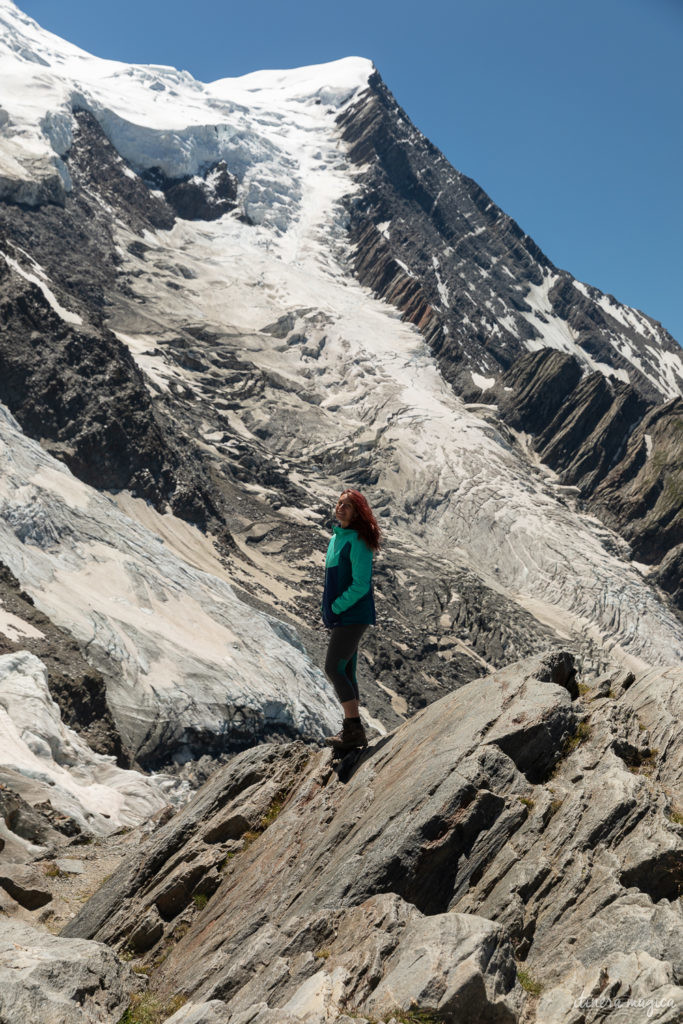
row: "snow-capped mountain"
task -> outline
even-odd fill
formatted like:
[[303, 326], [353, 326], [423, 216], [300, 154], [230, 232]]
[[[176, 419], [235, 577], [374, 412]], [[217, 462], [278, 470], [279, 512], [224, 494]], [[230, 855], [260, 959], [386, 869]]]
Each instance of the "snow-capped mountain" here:
[[[398, 107], [370, 61], [360, 59], [203, 84], [173, 69], [102, 61], [45, 32], [7, 0], [0, 0], [0, 909], [0, 1018], [117, 1022], [145, 1005], [140, 974], [148, 974], [152, 1009], [170, 1020], [316, 1024], [362, 1014], [394, 1020], [396, 1008], [482, 1019], [597, 1022], [606, 1004], [578, 997], [609, 992], [620, 1020], [624, 992], [663, 1023], [680, 1017], [680, 748], [676, 743], [682, 657], [681, 350], [657, 323], [560, 271], [476, 185], [447, 164]], [[314, 743], [339, 725], [339, 705], [321, 669], [327, 636], [319, 621], [323, 561], [334, 500], [347, 485], [363, 489], [377, 513], [386, 541], [374, 574], [379, 626], [365, 635], [359, 669], [363, 714], [374, 741], [360, 758], [336, 762]]]
[[[2, 107], [0, 114], [0, 312], [0, 398], [11, 411], [2, 418], [6, 472], [0, 514], [3, 560], [40, 610], [74, 635], [105, 679], [115, 724], [132, 754], [153, 764], [277, 731], [323, 734], [334, 722], [335, 701], [315, 662], [324, 640], [317, 625], [322, 558], [333, 498], [346, 485], [366, 491], [386, 531], [386, 549], [376, 579], [381, 626], [367, 643], [366, 707], [386, 725], [481, 672], [563, 640], [596, 667], [608, 656], [634, 668], [678, 662], [683, 651], [680, 623], [663, 593], [645, 579], [653, 562], [676, 555], [681, 540], [657, 512], [655, 555], [647, 559], [612, 530], [623, 526], [624, 488], [613, 483], [608, 527], [561, 477], [573, 460], [541, 462], [539, 404], [569, 402], [573, 387], [588, 390], [573, 450], [595, 434], [608, 453], [592, 471], [586, 500], [630, 458], [636, 475], [668, 458], [673, 476], [679, 471], [668, 434], [645, 428], [635, 457], [627, 445], [654, 408], [676, 416], [683, 377], [681, 350], [658, 324], [560, 271], [476, 185], [449, 166], [399, 109], [371, 63], [358, 57], [288, 72], [262, 72], [203, 85], [176, 69], [101, 61], [42, 30], [7, 0], [0, 0]], [[537, 371], [549, 348], [562, 363], [554, 377]], [[250, 722], [237, 730], [224, 724], [246, 708]]]

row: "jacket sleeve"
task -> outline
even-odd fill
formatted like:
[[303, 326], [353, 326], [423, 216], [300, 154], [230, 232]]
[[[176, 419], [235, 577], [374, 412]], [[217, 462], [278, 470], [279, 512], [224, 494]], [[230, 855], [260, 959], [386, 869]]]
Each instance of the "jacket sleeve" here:
[[342, 614], [369, 592], [371, 587], [373, 555], [369, 547], [360, 538], [351, 545], [350, 555], [352, 574], [352, 584], [334, 600], [331, 607], [334, 614]]

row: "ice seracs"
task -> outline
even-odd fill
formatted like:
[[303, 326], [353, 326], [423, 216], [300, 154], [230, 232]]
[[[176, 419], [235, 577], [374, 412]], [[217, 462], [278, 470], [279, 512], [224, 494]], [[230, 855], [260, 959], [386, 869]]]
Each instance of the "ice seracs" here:
[[[193, 175], [224, 159], [241, 181], [253, 164], [273, 165], [277, 182], [291, 177], [286, 144], [281, 146], [285, 116], [303, 108], [324, 108], [330, 115], [365, 86], [374, 66], [364, 58], [348, 58], [321, 65], [285, 71], [261, 71], [238, 78], [226, 78], [207, 85], [196, 81], [189, 73], [163, 66], [135, 65], [96, 58], [39, 27], [7, 0], [0, 5], [0, 53], [3, 59], [3, 142], [0, 159], [0, 196], [31, 204], [50, 198], [58, 201], [72, 186], [65, 158], [72, 144], [72, 111], [81, 108], [93, 113], [118, 151], [137, 171], [157, 166], [170, 178]], [[277, 202], [277, 189], [271, 185], [268, 208]], [[252, 194], [249, 204], [258, 214], [259, 205]]]
[[[152, 764], [243, 744], [264, 733], [302, 734], [320, 738], [336, 724], [336, 702], [329, 683], [304, 652], [292, 629], [244, 605], [222, 577], [219, 559], [204, 552], [205, 564], [215, 575], [194, 567], [191, 536], [184, 541], [191, 562], [177, 556], [160, 538], [119, 511], [113, 501], [74, 478], [69, 471], [21, 433], [12, 417], [0, 406], [0, 450], [6, 469], [0, 481], [0, 538], [4, 560], [45, 613], [87, 646], [90, 660], [100, 668], [108, 683], [108, 700], [121, 735], [140, 760]], [[199, 532], [182, 523], [189, 535]]]
[[35, 656], [27, 652], [0, 656], [0, 772], [18, 793], [26, 793], [33, 804], [48, 801], [54, 809], [74, 819], [84, 832], [104, 835], [123, 826], [133, 826], [144, 822], [169, 803], [182, 803], [187, 795], [187, 786], [167, 775], [143, 776], [140, 772], [118, 768], [113, 757], [94, 753], [80, 737], [63, 723], [58, 707], [49, 693], [46, 668]]

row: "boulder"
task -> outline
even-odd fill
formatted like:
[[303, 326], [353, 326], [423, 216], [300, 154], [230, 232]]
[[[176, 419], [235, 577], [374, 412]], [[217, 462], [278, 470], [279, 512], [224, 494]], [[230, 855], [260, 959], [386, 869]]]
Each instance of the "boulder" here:
[[27, 910], [34, 910], [44, 906], [52, 901], [52, 894], [47, 884], [47, 876], [34, 865], [8, 864], [0, 867], [0, 886], [18, 903]]
[[369, 1016], [389, 1016], [394, 1009], [408, 1010], [416, 1004], [423, 1011], [432, 1011], [463, 1024], [477, 1024], [484, 1019], [491, 1024], [513, 1024], [517, 1019], [514, 1001], [503, 997], [514, 989], [516, 979], [514, 957], [503, 929], [478, 916], [450, 913], [430, 917], [414, 918], [405, 929], [396, 953], [386, 961], [383, 979], [361, 1006]]
[[142, 982], [128, 967], [120, 962], [112, 950], [99, 943], [82, 940], [66, 940], [14, 920], [4, 921], [0, 941], [0, 1020], [5, 1024], [25, 1024], [29, 1021], [51, 1024], [117, 1024], [127, 1006], [130, 992], [142, 987]]

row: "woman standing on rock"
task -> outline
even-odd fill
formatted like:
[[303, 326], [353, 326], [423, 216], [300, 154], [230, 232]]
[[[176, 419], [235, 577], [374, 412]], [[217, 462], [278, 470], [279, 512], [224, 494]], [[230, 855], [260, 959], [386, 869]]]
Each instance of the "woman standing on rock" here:
[[334, 527], [326, 556], [322, 616], [324, 623], [331, 631], [324, 670], [334, 687], [344, 712], [344, 722], [340, 733], [325, 741], [339, 752], [367, 745], [367, 739], [359, 714], [359, 692], [356, 677], [356, 667], [359, 642], [369, 626], [376, 622], [372, 581], [373, 556], [381, 547], [381, 532], [365, 497], [357, 490], [346, 490], [340, 496], [334, 513], [339, 525]]

